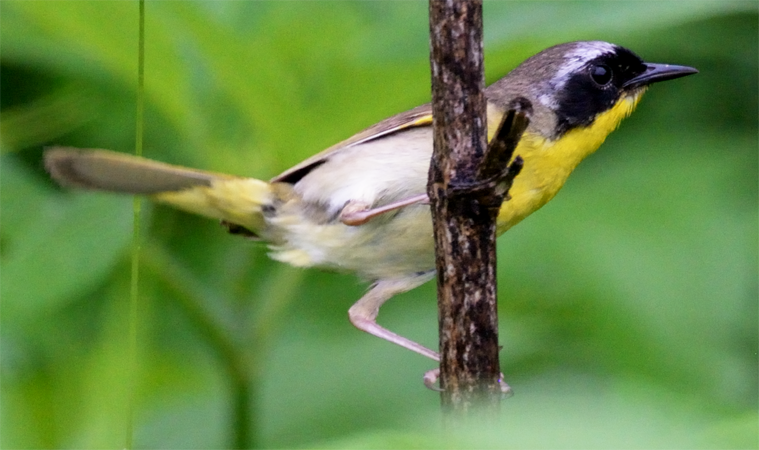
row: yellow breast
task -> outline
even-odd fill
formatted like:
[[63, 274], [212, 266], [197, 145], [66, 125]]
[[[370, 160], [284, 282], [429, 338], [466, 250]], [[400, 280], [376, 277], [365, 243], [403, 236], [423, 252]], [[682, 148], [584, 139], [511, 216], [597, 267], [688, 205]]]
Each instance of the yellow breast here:
[[621, 121], [635, 110], [642, 92], [634, 96], [621, 99], [614, 107], [598, 116], [590, 126], [573, 129], [555, 141], [536, 134], [525, 133], [514, 154], [523, 157], [524, 163], [522, 171], [515, 179], [510, 192], [511, 199], [505, 202], [501, 208], [498, 218], [497, 233], [501, 234], [541, 207], [554, 197], [564, 184], [570, 174], [579, 163], [598, 148], [609, 134], [617, 128]]

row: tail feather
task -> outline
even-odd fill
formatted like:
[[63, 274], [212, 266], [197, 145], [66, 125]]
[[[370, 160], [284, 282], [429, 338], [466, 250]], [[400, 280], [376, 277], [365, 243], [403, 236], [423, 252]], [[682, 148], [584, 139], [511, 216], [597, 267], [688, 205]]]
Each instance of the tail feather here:
[[190, 212], [240, 225], [255, 233], [264, 227], [262, 209], [265, 205], [274, 203], [271, 185], [264, 181], [180, 167], [112, 151], [55, 147], [45, 151], [45, 166], [53, 179], [63, 186], [112, 192], [145, 195], [156, 201]]
[[213, 179], [234, 177], [175, 166], [147, 159], [105, 150], [80, 149], [68, 147], [55, 147], [45, 151], [45, 167], [53, 178], [63, 186], [135, 194], [152, 194], [168, 191], [176, 191], [195, 186], [208, 186]]

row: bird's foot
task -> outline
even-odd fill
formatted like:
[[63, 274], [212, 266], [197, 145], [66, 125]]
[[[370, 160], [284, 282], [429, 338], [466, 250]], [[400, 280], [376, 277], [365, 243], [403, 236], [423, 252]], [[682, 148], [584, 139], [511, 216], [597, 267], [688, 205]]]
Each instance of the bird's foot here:
[[[440, 376], [440, 369], [436, 368], [428, 371], [424, 374], [423, 379], [424, 384], [428, 389], [439, 392], [445, 391], [443, 389], [436, 385]], [[513, 391], [509, 385], [505, 382], [503, 373], [500, 373], [498, 380], [500, 390], [503, 398], [507, 398], [513, 396]]]

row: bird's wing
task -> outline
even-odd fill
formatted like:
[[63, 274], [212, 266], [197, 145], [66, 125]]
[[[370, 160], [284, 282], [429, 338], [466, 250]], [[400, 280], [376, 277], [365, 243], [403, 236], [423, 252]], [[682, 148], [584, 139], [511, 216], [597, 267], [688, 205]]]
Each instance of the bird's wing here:
[[430, 104], [426, 104], [388, 118], [341, 142], [332, 146], [289, 169], [271, 180], [273, 182], [295, 183], [312, 170], [323, 163], [332, 156], [343, 149], [371, 141], [405, 129], [424, 126], [430, 126], [432, 122], [432, 110]]

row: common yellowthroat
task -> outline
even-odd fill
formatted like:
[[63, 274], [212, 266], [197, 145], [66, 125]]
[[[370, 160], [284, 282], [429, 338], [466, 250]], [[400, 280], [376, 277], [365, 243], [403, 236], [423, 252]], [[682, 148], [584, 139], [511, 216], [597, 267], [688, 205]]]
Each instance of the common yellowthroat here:
[[[269, 181], [184, 168], [104, 150], [85, 150], [58, 147], [46, 151], [45, 164], [52, 177], [64, 186], [146, 195], [152, 200], [223, 221], [231, 231], [268, 242], [272, 258], [300, 267], [319, 267], [351, 271], [373, 283], [368, 292], [349, 309], [349, 319], [360, 329], [438, 361], [438, 353], [377, 325], [376, 320], [381, 305], [394, 295], [415, 288], [434, 277], [435, 267], [431, 216], [425, 193], [432, 149], [431, 106], [424, 105], [385, 120], [287, 170]], [[497, 233], [503, 233], [553, 198], [579, 163], [600, 146], [607, 136], [632, 112], [649, 84], [697, 73], [692, 67], [645, 63], [631, 51], [617, 45], [598, 41], [564, 43], [547, 49], [530, 58], [486, 89], [488, 130], [490, 139], [514, 98], [523, 97], [534, 106], [531, 121], [514, 152], [525, 162], [498, 214]]]

